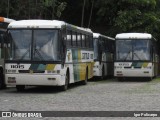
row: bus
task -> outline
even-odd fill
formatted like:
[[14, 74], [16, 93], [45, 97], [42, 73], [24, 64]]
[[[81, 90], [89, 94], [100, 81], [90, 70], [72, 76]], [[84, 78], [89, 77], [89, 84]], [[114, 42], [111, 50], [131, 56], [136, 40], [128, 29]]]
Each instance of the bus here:
[[7, 56], [7, 43], [4, 36], [5, 35], [8, 24], [14, 21], [15, 21], [15, 20], [3, 17], [0, 17], [0, 89], [5, 88], [4, 73], [4, 69], [5, 71], [4, 66], [4, 58], [8, 57]]
[[94, 55], [94, 67], [93, 69], [94, 73], [93, 73], [95, 77], [99, 77], [99, 78], [103, 79], [107, 76], [113, 76], [114, 74], [114, 53], [115, 39], [98, 33], [93, 33]]
[[25, 88], [25, 86], [60, 86], [63, 91], [67, 90], [69, 84], [81, 81], [82, 84], [87, 84], [87, 80], [93, 77], [94, 52], [93, 51], [93, 34], [91, 30], [75, 26], [62, 21], [54, 20], [19, 20], [21, 21], [16, 21], [9, 24], [8, 29], [8, 39], [10, 43], [9, 51], [9, 58], [5, 62], [6, 72], [5, 76], [6, 84], [12, 86], [16, 86], [17, 91], [23, 91]]
[[146, 33], [122, 33], [116, 35], [116, 49], [114, 67], [114, 76], [118, 78], [119, 80], [123, 80], [128, 77], [130, 78], [132, 77], [145, 78], [149, 78], [149, 80], [158, 75], [158, 64], [159, 58], [156, 45], [157, 40], [150, 34]]

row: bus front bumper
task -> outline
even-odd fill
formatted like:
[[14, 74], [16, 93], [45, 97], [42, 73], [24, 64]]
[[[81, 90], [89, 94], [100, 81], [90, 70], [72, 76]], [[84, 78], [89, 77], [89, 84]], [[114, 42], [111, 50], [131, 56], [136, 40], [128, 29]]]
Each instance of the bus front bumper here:
[[35, 74], [37, 75], [33, 74], [34, 75], [28, 74], [6, 74], [5, 77], [5, 82], [7, 86], [23, 85], [27, 85], [40, 86], [61, 86], [65, 84], [65, 76], [57, 75], [39, 75]]
[[140, 70], [136, 69], [126, 69], [120, 70], [122, 69], [117, 69], [115, 70], [114, 71], [114, 76], [117, 77], [154, 77], [153, 73], [151, 69], [138, 69]]

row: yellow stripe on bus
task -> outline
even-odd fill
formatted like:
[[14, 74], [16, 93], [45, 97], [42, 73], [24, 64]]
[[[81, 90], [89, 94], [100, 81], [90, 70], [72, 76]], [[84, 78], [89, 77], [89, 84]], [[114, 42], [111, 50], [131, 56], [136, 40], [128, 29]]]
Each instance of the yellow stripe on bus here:
[[80, 80], [85, 80], [86, 72], [86, 63], [81, 63], [79, 67], [80, 67]]
[[57, 64], [48, 64], [46, 68], [46, 70], [54, 70], [54, 69], [56, 65]]
[[79, 48], [78, 53], [78, 61], [81, 62], [81, 50]]
[[143, 66], [145, 69], [147, 67], [149, 63], [143, 63], [142, 67]]

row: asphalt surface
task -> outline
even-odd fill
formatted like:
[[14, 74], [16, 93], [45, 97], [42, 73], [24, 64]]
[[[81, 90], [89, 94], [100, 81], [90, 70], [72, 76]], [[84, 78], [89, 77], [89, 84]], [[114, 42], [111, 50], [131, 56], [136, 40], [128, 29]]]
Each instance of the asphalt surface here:
[[[17, 92], [15, 88], [11, 87], [0, 91], [0, 110], [3, 111], [160, 111], [160, 79], [155, 79], [151, 81], [134, 79], [136, 80], [128, 80], [121, 82], [115, 79], [108, 79], [104, 80], [93, 80], [89, 81], [87, 85], [74, 84], [70, 86], [70, 87], [67, 91], [63, 92], [57, 87], [33, 87], [29, 86], [24, 92]], [[88, 117], [78, 118], [71, 118], [74, 119], [80, 119], [85, 120], [92, 119], [109, 120], [107, 119], [119, 120], [123, 120], [138, 119], [136, 118], [115, 118], [117, 117], [109, 118], [92, 118]], [[53, 119], [60, 119], [69, 120], [72, 119], [68, 117], [66, 118], [57, 118], [59, 117]], [[160, 119], [160, 118], [138, 118], [141, 119], [145, 119], [149, 120], [154, 119]], [[38, 118], [40, 119], [48, 120], [54, 118]], [[9, 118], [4, 118], [7, 119]], [[20, 119], [22, 118], [17, 118]]]

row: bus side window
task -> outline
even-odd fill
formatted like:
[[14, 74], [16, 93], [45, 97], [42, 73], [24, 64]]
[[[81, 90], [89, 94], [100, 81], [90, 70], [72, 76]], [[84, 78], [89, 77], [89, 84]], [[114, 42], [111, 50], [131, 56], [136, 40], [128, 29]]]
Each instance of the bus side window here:
[[67, 33], [67, 37], [66, 44], [67, 46], [71, 46], [72, 44], [72, 31], [69, 31], [68, 29]]
[[90, 44], [89, 43], [90, 46], [88, 47], [93, 48], [93, 37], [91, 36], [89, 36]]
[[72, 44], [73, 46], [77, 46], [77, 37], [76, 32], [72, 32]]
[[83, 33], [82, 35], [82, 47], [85, 47], [86, 45], [85, 35]]
[[101, 39], [100, 46], [102, 48], [100, 48], [103, 52], [105, 49], [105, 42], [103, 38], [99, 38]]
[[81, 47], [82, 43], [81, 34], [79, 33], [77, 33], [77, 43], [78, 47]]
[[76, 46], [78, 46], [78, 41], [77, 43], [78, 36], [77, 38], [78, 33], [76, 32], [75, 31], [76, 41]]
[[88, 35], [86, 35], [86, 47], [88, 48], [90, 44], [90, 39]]

